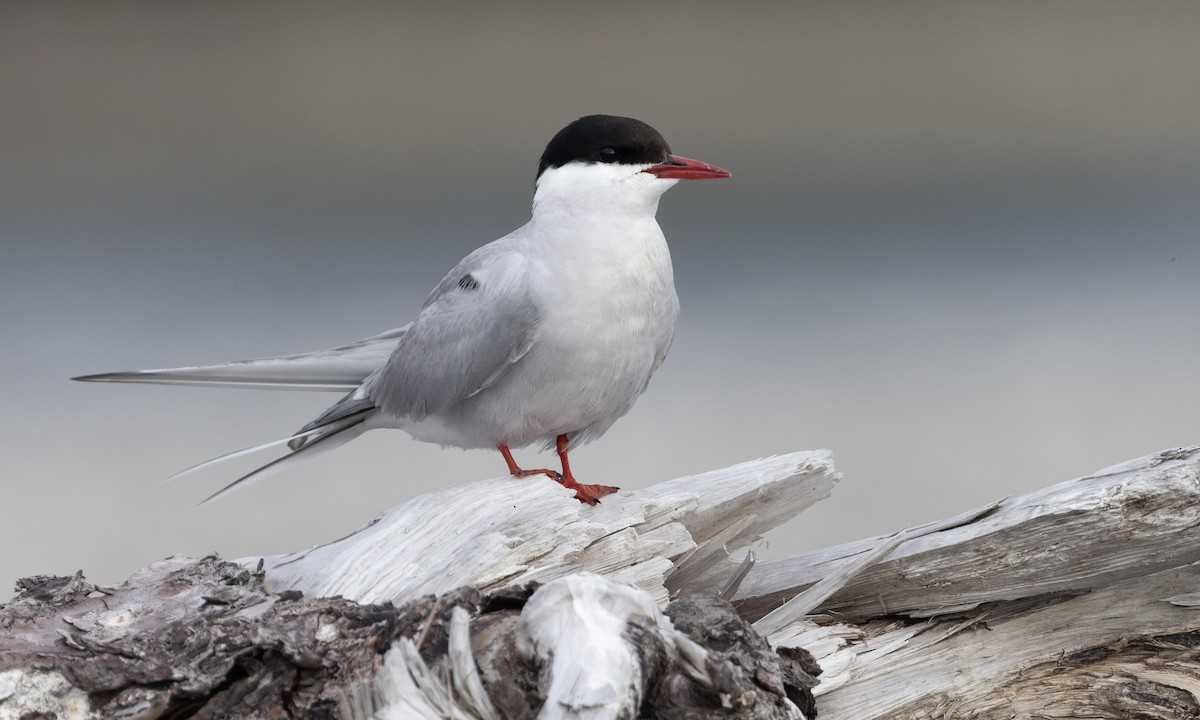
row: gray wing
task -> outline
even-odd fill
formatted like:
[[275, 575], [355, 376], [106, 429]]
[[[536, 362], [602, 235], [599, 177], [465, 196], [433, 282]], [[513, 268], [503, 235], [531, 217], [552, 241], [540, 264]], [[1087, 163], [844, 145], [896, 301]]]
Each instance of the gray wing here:
[[383, 365], [409, 326], [405, 326], [346, 345], [305, 353], [213, 365], [108, 373], [75, 377], [74, 380], [100, 382], [143, 383], [272, 389], [350, 391], [355, 389], [372, 373]]
[[539, 332], [540, 310], [528, 281], [528, 261], [522, 253], [486, 246], [463, 260], [434, 290], [384, 366], [365, 383], [366, 394], [384, 414], [418, 420], [439, 412], [493, 384], [530, 349]]

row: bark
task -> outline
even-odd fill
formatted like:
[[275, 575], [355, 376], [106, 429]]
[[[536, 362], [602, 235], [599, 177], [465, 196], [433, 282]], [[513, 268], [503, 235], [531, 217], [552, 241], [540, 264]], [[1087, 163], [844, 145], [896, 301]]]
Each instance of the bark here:
[[[0, 627], [6, 632], [0, 650], [0, 717], [195, 718], [478, 717], [531, 718], [546, 712], [549, 658], [521, 651], [521, 611], [536, 588], [533, 584], [484, 597], [470, 587], [402, 604], [361, 604], [340, 598], [306, 598], [295, 589], [274, 593], [264, 587], [262, 574], [212, 556], [197, 560], [177, 556], [145, 568], [117, 588], [98, 588], [79, 576], [24, 579], [19, 595], [0, 610]], [[675, 601], [666, 610], [682, 633], [712, 651], [702, 655], [704, 680], [680, 666], [655, 623], [638, 617], [625, 628], [627, 645], [639, 655], [642, 690], [632, 708], [646, 718], [795, 718], [789, 696], [811, 707], [813, 681], [792, 653], [775, 654], [724, 601], [707, 597]], [[367, 688], [382, 672], [410, 674], [407, 697], [379, 699]], [[425, 702], [418, 678], [433, 678], [432, 686], [456, 686], [439, 712], [436, 700]], [[456, 642], [465, 647], [466, 673], [454, 667]], [[398, 642], [411, 649], [409, 657], [393, 655]], [[474, 672], [477, 692], [459, 677]], [[454, 640], [456, 621], [463, 629], [462, 640]], [[712, 635], [712, 627], [730, 628]]]
[[1200, 447], [1172, 449], [936, 523], [769, 563], [734, 562], [729, 555], [829, 493], [839, 476], [827, 451], [770, 458], [613, 496], [597, 509], [580, 505], [553, 484], [502, 479], [454, 487], [407, 501], [342, 540], [290, 555], [239, 560], [171, 558], [142, 570], [118, 588], [97, 588], [77, 578], [26, 578], [14, 600], [0, 608], [0, 719], [54, 717], [431, 717], [480, 718], [584, 717], [745, 718], [899, 718], [1196, 718], [1200, 708]]

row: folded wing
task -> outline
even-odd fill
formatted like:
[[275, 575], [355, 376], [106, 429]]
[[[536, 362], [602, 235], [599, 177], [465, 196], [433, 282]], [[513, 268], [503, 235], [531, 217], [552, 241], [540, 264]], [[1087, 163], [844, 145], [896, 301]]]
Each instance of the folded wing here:
[[487, 246], [468, 257], [436, 288], [388, 360], [350, 400], [370, 399], [385, 415], [419, 421], [491, 386], [527, 353], [539, 335], [541, 312], [528, 276], [528, 260], [519, 252], [500, 252]]

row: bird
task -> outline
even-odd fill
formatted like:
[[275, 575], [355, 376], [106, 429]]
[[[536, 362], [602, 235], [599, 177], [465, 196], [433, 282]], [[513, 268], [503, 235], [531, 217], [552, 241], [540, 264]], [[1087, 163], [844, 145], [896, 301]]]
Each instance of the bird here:
[[[547, 476], [573, 491], [580, 502], [592, 505], [619, 488], [578, 482], [569, 463], [568, 451], [600, 437], [632, 407], [666, 357], [673, 338], [679, 309], [669, 248], [655, 216], [662, 194], [681, 180], [730, 178], [727, 170], [673, 153], [663, 136], [647, 123], [628, 117], [589, 114], [566, 125], [547, 143], [538, 163], [530, 221], [516, 230], [471, 252], [445, 275], [407, 325], [349, 344], [313, 352], [212, 365], [94, 374], [71, 378], [81, 381], [340, 391], [346, 395], [287, 438], [215, 458], [183, 472], [286, 443], [289, 453], [238, 478], [208, 498], [205, 503], [290, 464], [334, 448], [373, 428], [399, 428], [418, 441], [469, 449], [498, 449], [513, 477]], [[537, 443], [556, 452], [561, 468], [521, 469], [511, 451]]]

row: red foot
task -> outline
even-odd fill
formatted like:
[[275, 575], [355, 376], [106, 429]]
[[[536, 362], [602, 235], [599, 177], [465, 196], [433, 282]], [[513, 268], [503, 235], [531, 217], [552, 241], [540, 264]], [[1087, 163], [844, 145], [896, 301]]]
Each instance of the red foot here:
[[570, 478], [562, 478], [558, 480], [565, 488], [576, 490], [575, 498], [581, 502], [594, 506], [599, 504], [601, 497], [619, 491], [618, 487], [594, 484], [581, 484], [576, 482]]

